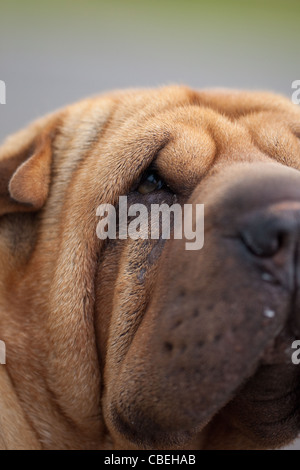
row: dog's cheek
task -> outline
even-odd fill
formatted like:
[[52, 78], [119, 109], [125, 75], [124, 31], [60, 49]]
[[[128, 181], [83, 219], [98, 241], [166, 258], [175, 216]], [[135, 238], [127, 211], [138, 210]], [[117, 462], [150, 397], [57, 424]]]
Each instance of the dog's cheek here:
[[[107, 239], [104, 248], [99, 256], [97, 275], [95, 279], [95, 326], [99, 356], [99, 360], [103, 373], [107, 356], [113, 368], [115, 363], [120, 364], [142, 319], [154, 288], [159, 260], [165, 244], [163, 239], [151, 239], [151, 226], [149, 218], [141, 224], [141, 238], [135, 240], [129, 236], [124, 240], [119, 237], [120, 222], [119, 215], [120, 209], [117, 205], [117, 228], [116, 239]], [[151, 212], [151, 204], [165, 203], [172, 204], [175, 195], [167, 191], [157, 191], [143, 196], [136, 191], [129, 194], [127, 201], [128, 210], [132, 205], [141, 203]], [[128, 234], [130, 234], [130, 225], [134, 217], [127, 217], [126, 221]], [[160, 220], [160, 231], [162, 221]]]
[[100, 365], [103, 377], [107, 371], [108, 376], [107, 380], [110, 380], [111, 370], [115, 370], [121, 362], [129, 347], [147, 308], [154, 287], [159, 261], [164, 245], [164, 240], [129, 240], [110, 240], [99, 259], [99, 265], [95, 280], [95, 328]]

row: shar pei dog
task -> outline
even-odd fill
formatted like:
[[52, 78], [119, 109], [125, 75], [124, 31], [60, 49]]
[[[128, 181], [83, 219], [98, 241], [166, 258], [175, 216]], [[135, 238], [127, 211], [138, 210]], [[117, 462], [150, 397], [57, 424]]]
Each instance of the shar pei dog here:
[[[8, 138], [0, 148], [0, 339], [6, 350], [5, 364], [0, 364], [0, 448], [11, 449], [263, 449], [282, 447], [295, 439], [300, 429], [300, 371], [292, 360], [292, 343], [300, 337], [300, 109], [286, 98], [274, 94], [223, 90], [195, 91], [185, 87], [170, 86], [155, 90], [120, 91], [91, 98], [48, 115]], [[187, 236], [175, 237], [175, 216], [170, 210], [171, 232], [169, 238], [160, 236], [156, 237], [119, 237], [120, 219], [115, 221], [116, 237], [99, 237], [96, 230], [103, 218], [96, 212], [102, 204], [117, 210], [120, 196], [125, 196], [129, 208], [138, 203], [149, 209], [154, 205], [189, 205], [192, 228], [197, 222], [192, 209], [204, 204], [204, 243], [202, 249], [186, 249]]]

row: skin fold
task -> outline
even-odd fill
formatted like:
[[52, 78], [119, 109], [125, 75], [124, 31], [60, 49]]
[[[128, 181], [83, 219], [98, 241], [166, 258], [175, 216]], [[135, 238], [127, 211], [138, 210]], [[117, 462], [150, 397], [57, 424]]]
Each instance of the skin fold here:
[[[0, 149], [0, 338], [6, 343], [6, 365], [0, 365], [0, 449], [263, 449], [283, 447], [297, 437], [300, 427], [299, 370], [291, 361], [291, 343], [299, 337], [299, 324], [300, 156], [300, 110], [284, 97], [269, 93], [228, 91], [197, 91], [184, 87], [171, 86], [159, 89], [119, 91], [91, 98], [48, 115], [7, 139]], [[98, 219], [95, 212], [100, 204], [118, 205], [119, 196], [128, 195], [128, 205], [141, 203], [150, 209], [152, 204], [205, 204], [205, 241], [202, 250], [185, 250], [186, 239], [98, 240], [96, 233]], [[153, 170], [163, 182], [162, 188], [140, 192], [146, 173]]]

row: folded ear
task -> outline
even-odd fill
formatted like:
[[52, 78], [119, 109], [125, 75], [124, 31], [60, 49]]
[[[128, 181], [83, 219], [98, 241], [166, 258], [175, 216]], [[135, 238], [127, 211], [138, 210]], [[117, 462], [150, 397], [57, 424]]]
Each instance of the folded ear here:
[[8, 139], [0, 149], [0, 216], [8, 213], [17, 212], [36, 211], [42, 208], [46, 201], [48, 195], [50, 183], [52, 154], [52, 144], [57, 126], [57, 122], [53, 122], [48, 123], [44, 120], [30, 126], [27, 130], [19, 132]]

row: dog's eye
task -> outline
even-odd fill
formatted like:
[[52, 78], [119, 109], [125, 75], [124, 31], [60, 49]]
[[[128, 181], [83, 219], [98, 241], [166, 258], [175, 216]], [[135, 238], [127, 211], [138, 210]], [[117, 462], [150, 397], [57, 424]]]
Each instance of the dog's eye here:
[[147, 194], [153, 192], [153, 191], [162, 189], [165, 184], [161, 177], [159, 175], [155, 170], [149, 170], [142, 178], [137, 188], [137, 191], [142, 194]]

